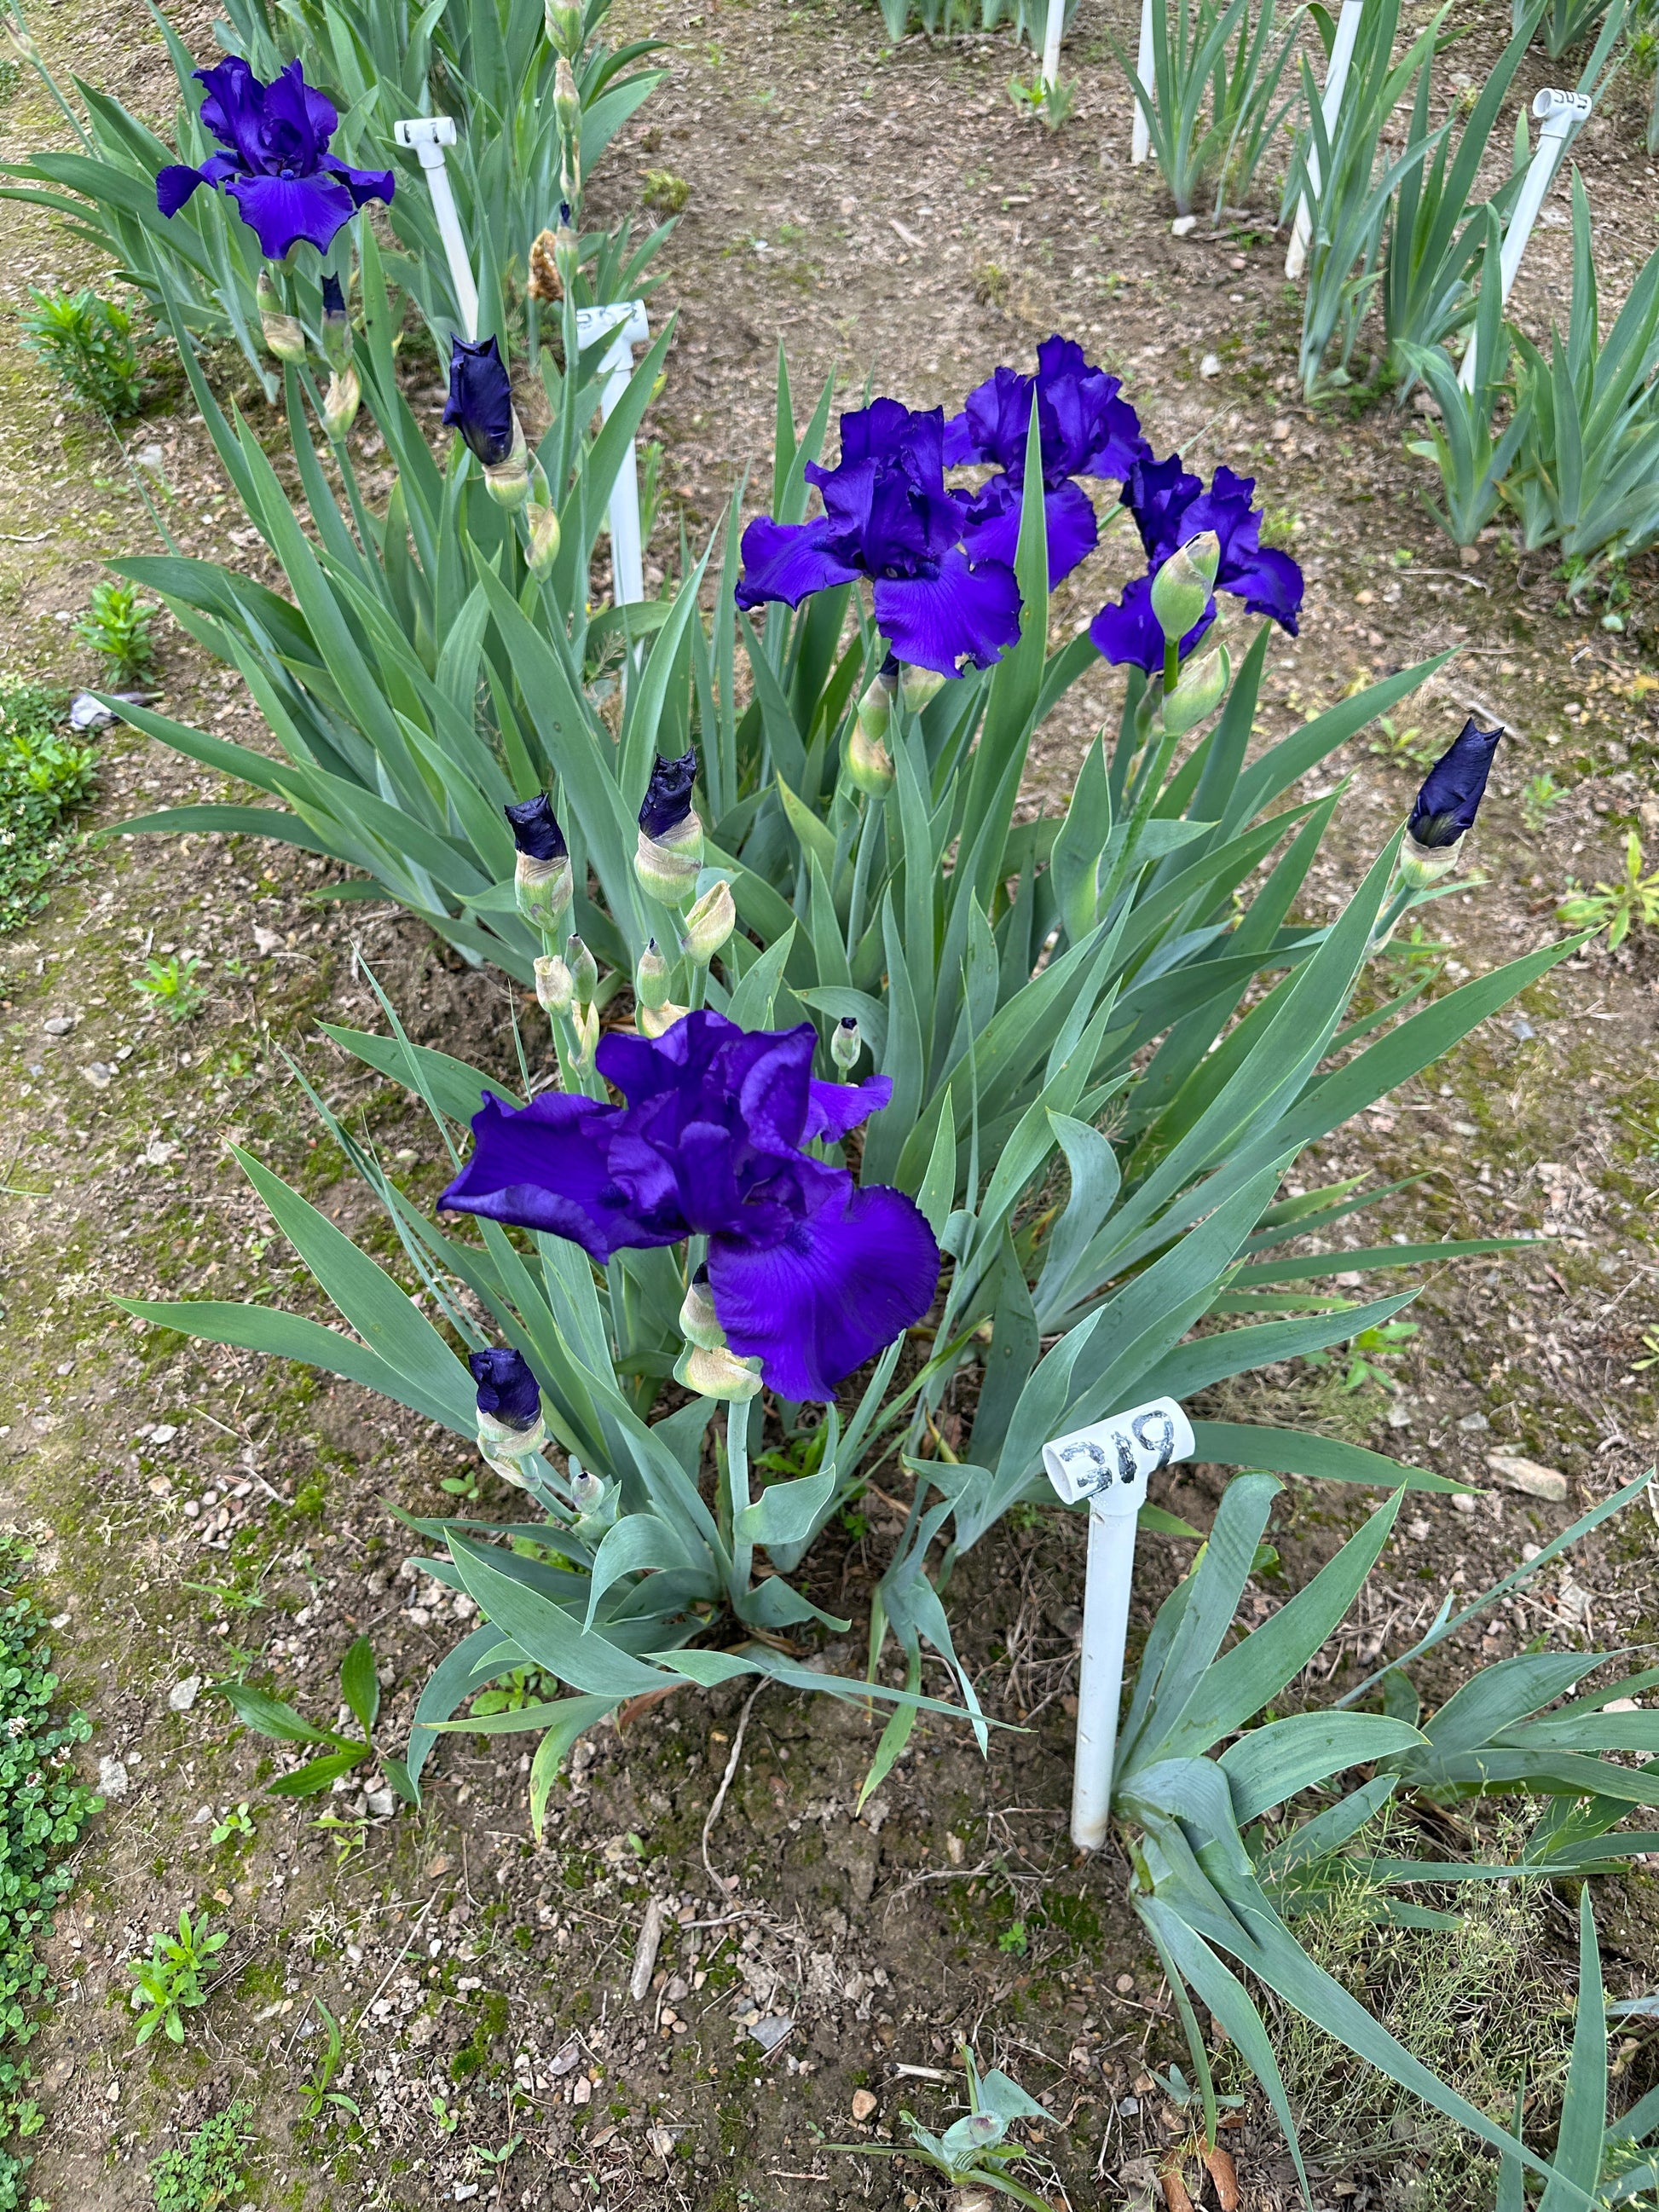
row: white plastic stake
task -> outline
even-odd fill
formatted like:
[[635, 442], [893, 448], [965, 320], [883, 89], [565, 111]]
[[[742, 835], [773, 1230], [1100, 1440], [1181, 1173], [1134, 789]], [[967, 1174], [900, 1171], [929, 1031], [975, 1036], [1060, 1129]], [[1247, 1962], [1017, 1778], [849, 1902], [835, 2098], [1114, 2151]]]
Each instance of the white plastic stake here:
[[1090, 1521], [1071, 1831], [1078, 1849], [1092, 1852], [1103, 1847], [1108, 1830], [1138, 1516], [1152, 1472], [1194, 1455], [1195, 1442], [1190, 1424], [1178, 1402], [1164, 1397], [1057, 1439], [1043, 1447], [1044, 1470], [1063, 1503], [1090, 1502]]
[[[1593, 104], [1589, 95], [1547, 88], [1535, 94], [1531, 111], [1542, 125], [1540, 139], [1508, 225], [1500, 255], [1501, 298], [1507, 303], [1530, 234], [1571, 140], [1591, 114]], [[1460, 373], [1459, 384], [1466, 392], [1473, 390], [1475, 368], [1475, 348], [1471, 336]]]
[[[1334, 138], [1362, 14], [1361, 0], [1342, 0], [1321, 107], [1328, 143]], [[1285, 270], [1287, 280], [1294, 282], [1301, 276], [1311, 238], [1312, 216], [1305, 194], [1298, 201]], [[1308, 155], [1309, 177], [1316, 192], [1321, 181], [1317, 152], [1310, 144]]]
[[[578, 341], [585, 349], [609, 333], [612, 341], [602, 359], [601, 413], [607, 422], [625, 390], [633, 372], [632, 346], [649, 343], [649, 326], [643, 301], [634, 301], [577, 309]], [[642, 601], [644, 593], [636, 444], [630, 439], [611, 491], [609, 512], [614, 603], [619, 605]]]
[[465, 337], [469, 343], [477, 339], [478, 321], [478, 295], [445, 163], [444, 148], [456, 143], [456, 125], [450, 116], [398, 119], [393, 125], [397, 143], [416, 152], [428, 187]]
[[[1154, 82], [1152, 0], [1142, 0], [1142, 4], [1136, 73], [1150, 97]], [[1132, 131], [1132, 165], [1144, 165], [1150, 153], [1150, 128], [1145, 111], [1137, 98], [1134, 106]]]
[[1066, 0], [1048, 0], [1042, 64], [1042, 80], [1045, 88], [1052, 88], [1058, 83], [1060, 58]]

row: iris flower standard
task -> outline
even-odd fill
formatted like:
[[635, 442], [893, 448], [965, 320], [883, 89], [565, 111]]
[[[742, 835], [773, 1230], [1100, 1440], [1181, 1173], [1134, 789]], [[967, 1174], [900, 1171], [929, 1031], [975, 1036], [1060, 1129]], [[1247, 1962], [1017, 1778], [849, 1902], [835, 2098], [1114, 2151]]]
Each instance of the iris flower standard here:
[[1021, 597], [1012, 568], [1001, 560], [973, 561], [961, 546], [963, 520], [956, 498], [944, 485], [944, 410], [913, 411], [889, 398], [841, 417], [842, 459], [833, 471], [809, 462], [805, 473], [823, 496], [824, 516], [789, 526], [763, 516], [750, 523], [742, 540], [743, 572], [734, 595], [745, 611], [771, 601], [793, 607], [815, 592], [866, 578], [872, 582], [875, 622], [898, 660], [955, 678], [964, 662], [987, 668], [1019, 638]]
[[927, 1221], [908, 1196], [885, 1185], [856, 1187], [849, 1172], [814, 1158], [802, 1147], [816, 1139], [836, 1143], [890, 1098], [889, 1078], [847, 1085], [813, 1079], [814, 1027], [748, 1033], [712, 1010], [690, 1012], [656, 1041], [610, 1031], [598, 1046], [598, 1071], [625, 1097], [621, 1107], [572, 1094], [544, 1092], [516, 1110], [488, 1095], [472, 1124], [477, 1143], [471, 1160], [444, 1194], [441, 1206], [571, 1239], [602, 1265], [621, 1249], [669, 1246], [692, 1236], [708, 1237], [708, 1291], [729, 1347], [741, 1359], [758, 1359], [763, 1381], [791, 1400], [830, 1400], [838, 1383], [928, 1310], [937, 1284], [940, 1256]]
[[392, 172], [353, 169], [326, 150], [339, 118], [331, 100], [305, 82], [300, 61], [292, 62], [267, 86], [255, 76], [245, 58], [234, 55], [212, 68], [194, 72], [208, 90], [201, 109], [202, 121], [227, 150], [211, 155], [198, 168], [178, 163], [162, 167], [156, 179], [157, 205], [163, 216], [173, 216], [202, 184], [221, 188], [234, 200], [268, 260], [281, 261], [302, 240], [326, 253], [341, 228], [370, 199], [392, 200], [395, 182]]
[[[1152, 676], [1164, 672], [1165, 638], [1152, 606], [1152, 579], [1178, 549], [1202, 533], [1213, 532], [1219, 544], [1219, 562], [1213, 587], [1242, 599], [1249, 611], [1267, 616], [1294, 637], [1304, 590], [1301, 568], [1286, 553], [1260, 545], [1261, 514], [1252, 503], [1255, 483], [1219, 465], [1207, 490], [1199, 477], [1184, 471], [1177, 453], [1161, 462], [1137, 463], [1127, 482], [1124, 498], [1136, 522], [1148, 561], [1148, 571], [1128, 584], [1120, 601], [1104, 606], [1091, 627], [1091, 637], [1104, 658], [1115, 665], [1136, 665]], [[1191, 652], [1212, 624], [1216, 611], [1213, 593], [1202, 616], [1179, 643], [1182, 656]]]
[[958, 493], [965, 549], [972, 558], [1013, 562], [1018, 550], [1029, 423], [1035, 396], [1042, 443], [1048, 569], [1051, 589], [1072, 573], [1098, 542], [1098, 525], [1093, 503], [1075, 478], [1084, 476], [1124, 483], [1138, 464], [1151, 463], [1152, 455], [1133, 410], [1121, 396], [1121, 380], [1089, 363], [1080, 345], [1054, 334], [1041, 343], [1035, 377], [1001, 366], [969, 396], [963, 411], [945, 424], [945, 465], [993, 462], [1000, 471], [973, 493]]

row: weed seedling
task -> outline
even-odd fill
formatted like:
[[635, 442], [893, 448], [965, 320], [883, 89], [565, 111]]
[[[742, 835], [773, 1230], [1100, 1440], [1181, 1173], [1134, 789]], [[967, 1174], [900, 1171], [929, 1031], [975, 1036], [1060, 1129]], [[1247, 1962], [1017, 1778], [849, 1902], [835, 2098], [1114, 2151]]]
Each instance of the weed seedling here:
[[1633, 829], [1626, 835], [1625, 877], [1616, 884], [1599, 880], [1589, 892], [1578, 890], [1570, 878], [1567, 895], [1558, 908], [1559, 918], [1572, 926], [1607, 928], [1608, 950], [1617, 949], [1634, 925], [1647, 928], [1659, 927], [1659, 871], [1644, 876], [1644, 847]]
[[88, 612], [73, 626], [73, 634], [105, 661], [106, 679], [115, 687], [137, 684], [149, 676], [155, 666], [156, 656], [153, 629], [154, 608], [139, 599], [137, 585], [117, 579], [98, 584], [94, 589]]
[[153, 956], [146, 961], [144, 973], [131, 986], [136, 994], [176, 1024], [195, 1018], [209, 998], [206, 987], [198, 980], [198, 959], [195, 955], [173, 955], [163, 960]]
[[337, 2021], [319, 1998], [313, 2001], [324, 2028], [325, 2047], [309, 2076], [300, 2084], [299, 2091], [306, 2119], [315, 2122], [331, 2107], [360, 2117], [360, 2107], [352, 2099], [331, 2087], [342, 2057], [343, 2037]]
[[0, 933], [17, 927], [28, 920], [45, 901], [46, 880], [67, 843], [70, 815], [89, 793], [96, 771], [97, 754], [58, 734], [64, 698], [37, 684], [0, 682]]
[[318, 1747], [316, 1755], [269, 1784], [270, 1794], [300, 1799], [330, 1790], [336, 1780], [370, 1760], [380, 1765], [398, 1796], [411, 1805], [418, 1802], [404, 1760], [376, 1753], [373, 1733], [380, 1706], [380, 1688], [368, 1638], [358, 1637], [345, 1653], [340, 1673], [342, 1698], [363, 1730], [361, 1739], [313, 1724], [292, 1706], [239, 1679], [225, 1679], [209, 1686], [211, 1692], [225, 1698], [244, 1725], [270, 1740]]
[[228, 1940], [228, 1930], [209, 1929], [209, 1915], [200, 1913], [193, 1923], [187, 1910], [180, 1909], [177, 1937], [161, 1930], [152, 1936], [149, 1958], [127, 1962], [137, 1984], [132, 1993], [133, 2009], [142, 2012], [135, 2048], [143, 2045], [160, 2027], [172, 2042], [183, 2044], [185, 2011], [199, 2008], [207, 1997], [202, 1978], [204, 1969]]
[[205, 2120], [183, 2147], [165, 2153], [150, 2165], [149, 2172], [155, 2212], [224, 2212], [244, 2196], [246, 2181], [246, 2124], [252, 2115], [252, 2106], [238, 2101]]
[[659, 214], [672, 216], [679, 215], [689, 203], [690, 186], [688, 179], [665, 169], [653, 168], [647, 171], [644, 183], [643, 199], [647, 208]]
[[45, 364], [54, 370], [83, 405], [118, 422], [130, 417], [139, 410], [143, 392], [131, 314], [87, 289], [71, 295], [30, 289], [33, 307], [20, 319], [25, 343]]
[[233, 1839], [251, 1838], [255, 1833], [255, 1825], [250, 1815], [247, 1802], [243, 1800], [226, 1812], [223, 1817], [210, 1831], [210, 1840], [211, 1845], [217, 1847]]
[[1033, 2154], [1021, 2144], [1007, 2141], [1009, 2129], [1017, 2119], [1048, 2120], [1049, 2115], [1008, 2076], [997, 2069], [979, 2076], [972, 2051], [964, 2044], [957, 2048], [965, 2070], [969, 2112], [938, 2136], [923, 2128], [910, 2112], [902, 2109], [899, 2116], [912, 2138], [909, 2146], [830, 2144], [825, 2148], [853, 2155], [890, 2158], [916, 2157], [933, 2166], [952, 2188], [966, 2192], [977, 2186], [1009, 2197], [1036, 2212], [1048, 2212], [1048, 2199], [1012, 2179], [1011, 2169], [1031, 2160]]
[[1563, 795], [1563, 790], [1548, 770], [1535, 774], [1528, 779], [1521, 793], [1520, 803], [1523, 824], [1529, 834], [1537, 835], [1546, 828], [1550, 813]]

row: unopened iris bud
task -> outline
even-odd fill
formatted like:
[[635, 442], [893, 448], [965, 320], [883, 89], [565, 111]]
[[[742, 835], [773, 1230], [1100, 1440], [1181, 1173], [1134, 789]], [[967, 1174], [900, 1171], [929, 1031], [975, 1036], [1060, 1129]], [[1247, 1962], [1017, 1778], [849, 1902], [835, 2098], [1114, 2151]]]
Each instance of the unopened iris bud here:
[[635, 981], [635, 1005], [641, 1010], [653, 1012], [666, 1005], [669, 998], [670, 969], [653, 938], [649, 942], [636, 967]]
[[743, 1402], [756, 1397], [762, 1387], [761, 1364], [758, 1358], [740, 1358], [724, 1346], [710, 1348], [690, 1345], [675, 1365], [675, 1377], [685, 1387], [704, 1396], [731, 1402]]
[[483, 472], [487, 490], [495, 504], [511, 512], [526, 504], [531, 491], [530, 458], [522, 428], [514, 414], [512, 428], [512, 442], [506, 458], [497, 464], [485, 466]]
[[528, 800], [507, 805], [503, 811], [514, 834], [517, 854], [514, 880], [517, 904], [522, 916], [545, 938], [552, 938], [569, 908], [574, 891], [566, 842], [546, 793], [538, 793]]
[[678, 1317], [682, 1334], [693, 1346], [710, 1350], [724, 1347], [726, 1339], [716, 1315], [708, 1285], [708, 1271], [706, 1264], [696, 1268], [687, 1290]]
[[1455, 868], [1462, 840], [1475, 823], [1498, 743], [1504, 733], [1502, 726], [1487, 732], [1480, 729], [1472, 717], [1448, 750], [1436, 763], [1419, 790], [1408, 822], [1399, 868], [1402, 882], [1413, 890], [1425, 889]]
[[331, 374], [323, 402], [323, 422], [327, 437], [336, 445], [344, 441], [355, 421], [361, 402], [361, 384], [356, 369], [349, 362]]
[[690, 801], [696, 766], [694, 749], [675, 760], [656, 759], [640, 812], [635, 872], [643, 889], [665, 905], [685, 906], [695, 897], [703, 849], [703, 826]]
[[599, 971], [594, 956], [578, 935], [572, 932], [568, 939], [565, 957], [571, 974], [574, 1002], [580, 1006], [591, 1003], [598, 987]]
[[287, 311], [266, 268], [262, 268], [256, 286], [256, 299], [264, 343], [274, 356], [285, 362], [297, 362], [304, 361], [307, 349], [304, 330], [298, 319]]
[[890, 727], [896, 679], [884, 670], [872, 681], [860, 700], [853, 728], [848, 735], [844, 757], [845, 771], [855, 787], [875, 798], [883, 795], [894, 781], [894, 766], [884, 741]]
[[1218, 647], [1201, 659], [1194, 659], [1182, 668], [1176, 688], [1163, 698], [1162, 718], [1165, 730], [1178, 736], [1190, 731], [1212, 712], [1226, 691], [1231, 678], [1230, 659], [1224, 647]]
[[662, 1036], [690, 1012], [690, 1007], [671, 1000], [667, 1000], [654, 1008], [639, 1008], [635, 1024], [641, 1036], [653, 1039]]
[[561, 55], [574, 58], [580, 48], [584, 32], [583, 9], [568, 0], [547, 0], [544, 10], [544, 27], [547, 38]]
[[830, 1050], [832, 1060], [842, 1073], [848, 1073], [856, 1064], [863, 1048], [860, 1027], [854, 1017], [842, 1017], [830, 1037]]
[[574, 997], [574, 980], [566, 962], [556, 954], [538, 957], [534, 963], [536, 995], [540, 1006], [550, 1015], [567, 1016], [571, 1011]]
[[607, 1486], [602, 1478], [583, 1468], [577, 1460], [571, 1456], [568, 1462], [568, 1484], [574, 1504], [579, 1514], [586, 1518], [594, 1514], [605, 1503]]
[[1209, 608], [1218, 562], [1218, 542], [1214, 532], [1206, 532], [1180, 548], [1166, 560], [1153, 576], [1151, 590], [1152, 610], [1166, 640], [1177, 643], [1201, 622]]
[[321, 331], [324, 356], [336, 371], [343, 370], [351, 359], [353, 341], [350, 322], [340, 279], [329, 272], [321, 278], [322, 306]]
[[545, 475], [538, 463], [532, 472], [532, 495], [526, 514], [528, 543], [526, 554], [526, 565], [538, 580], [546, 578], [558, 558], [561, 543], [560, 525]]
[[721, 879], [700, 896], [686, 911], [684, 933], [681, 940], [682, 950], [694, 963], [706, 966], [730, 938], [736, 926], [736, 910], [730, 884]]
[[949, 680], [937, 670], [902, 663], [900, 672], [899, 693], [907, 710], [920, 714]]
[[555, 112], [561, 128], [568, 137], [574, 136], [580, 128], [580, 99], [570, 59], [566, 52], [561, 52], [556, 65], [554, 99]]
[[583, 1069], [592, 1065], [599, 1039], [600, 1030], [598, 1007], [590, 1002], [573, 1007], [572, 1018], [577, 1042], [576, 1065]]
[[469, 1354], [468, 1365], [477, 1386], [477, 1442], [483, 1456], [505, 1479], [521, 1487], [530, 1486], [521, 1462], [540, 1449], [547, 1438], [537, 1380], [522, 1354], [510, 1347], [493, 1347]]
[[556, 269], [564, 288], [568, 289], [574, 284], [580, 262], [580, 239], [572, 224], [570, 206], [567, 201], [562, 201], [553, 234], [553, 249]]

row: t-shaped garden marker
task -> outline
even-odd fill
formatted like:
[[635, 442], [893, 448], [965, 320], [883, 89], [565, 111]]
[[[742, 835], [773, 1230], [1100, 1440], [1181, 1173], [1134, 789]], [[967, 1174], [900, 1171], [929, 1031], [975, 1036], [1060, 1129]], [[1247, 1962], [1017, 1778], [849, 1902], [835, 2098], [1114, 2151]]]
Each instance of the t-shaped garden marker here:
[[[1502, 300], [1507, 303], [1527, 242], [1571, 140], [1589, 118], [1594, 103], [1584, 93], [1547, 88], [1534, 95], [1531, 113], [1543, 124], [1538, 143], [1505, 233], [1499, 258]], [[1475, 348], [1472, 340], [1465, 353], [1458, 382], [1465, 392], [1473, 391], [1475, 369]]]
[[1063, 33], [1066, 0], [1048, 0], [1042, 63], [1042, 81], [1045, 89], [1051, 89], [1058, 83], [1060, 46]]
[[1177, 1401], [1164, 1397], [1054, 1440], [1043, 1447], [1044, 1470], [1063, 1503], [1090, 1502], [1090, 1519], [1071, 1828], [1072, 1840], [1079, 1850], [1092, 1851], [1103, 1847], [1108, 1830], [1137, 1522], [1151, 1473], [1193, 1455], [1196, 1443], [1190, 1424]]
[[[1342, 0], [1320, 107], [1328, 143], [1334, 138], [1362, 14], [1361, 0]], [[1285, 270], [1286, 280], [1295, 282], [1302, 274], [1312, 233], [1312, 216], [1305, 193], [1298, 200]], [[1310, 143], [1306, 159], [1310, 180], [1316, 192], [1319, 190], [1321, 180], [1317, 152]]]
[[[601, 361], [601, 413], [607, 422], [627, 387], [633, 371], [632, 346], [649, 343], [649, 326], [643, 301], [638, 300], [577, 309], [578, 342], [585, 349], [609, 335], [611, 341]], [[613, 483], [609, 508], [613, 599], [617, 605], [641, 602], [644, 593], [636, 444], [630, 439]]]
[[[1154, 73], [1152, 0], [1142, 0], [1136, 71], [1141, 85], [1151, 96]], [[1145, 163], [1150, 153], [1150, 126], [1139, 99], [1136, 99], [1132, 127], [1132, 164], [1138, 167]]]
[[445, 163], [444, 148], [456, 143], [456, 124], [451, 116], [413, 118], [394, 122], [394, 137], [398, 144], [416, 153], [427, 180], [466, 341], [477, 340], [479, 298]]

